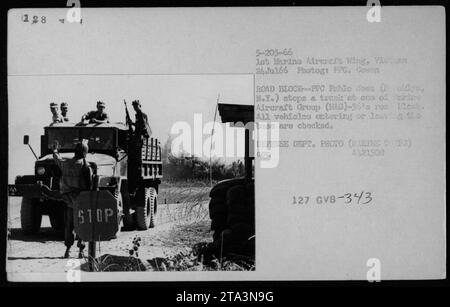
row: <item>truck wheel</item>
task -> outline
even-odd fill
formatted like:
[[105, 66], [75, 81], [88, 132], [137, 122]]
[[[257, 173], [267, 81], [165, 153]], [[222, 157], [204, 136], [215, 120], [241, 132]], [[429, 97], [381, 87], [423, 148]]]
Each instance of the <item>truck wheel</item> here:
[[153, 207], [150, 211], [152, 212], [150, 219], [149, 228], [154, 228], [156, 226], [156, 222], [157, 206], [157, 199], [155, 195], [153, 203]]
[[225, 216], [226, 219], [227, 211], [228, 211], [227, 208], [226, 201], [221, 199], [216, 198], [212, 198], [210, 201], [209, 206], [209, 215], [212, 220], [213, 220], [217, 217], [221, 216]]
[[157, 194], [155, 189], [152, 187], [148, 187], [150, 188], [145, 188], [144, 199], [144, 205], [136, 207], [136, 222], [138, 230], [146, 230], [149, 228], [153, 228], [155, 225], [156, 205], [157, 207], [156, 200]]
[[38, 233], [40, 229], [42, 217], [40, 210], [40, 205], [38, 199], [34, 199], [23, 197], [21, 205], [21, 214], [20, 212], [21, 219], [21, 225], [23, 233], [29, 235]]
[[64, 205], [62, 204], [58, 204], [57, 207], [53, 208], [51, 212], [49, 212], [49, 218], [51, 226], [54, 231], [60, 231], [64, 230], [65, 225], [64, 216]]
[[214, 241], [218, 240], [221, 232], [226, 229], [226, 225], [228, 213], [226, 202], [223, 198], [211, 198], [209, 205], [209, 212], [211, 220], [211, 230], [214, 230], [213, 239]]

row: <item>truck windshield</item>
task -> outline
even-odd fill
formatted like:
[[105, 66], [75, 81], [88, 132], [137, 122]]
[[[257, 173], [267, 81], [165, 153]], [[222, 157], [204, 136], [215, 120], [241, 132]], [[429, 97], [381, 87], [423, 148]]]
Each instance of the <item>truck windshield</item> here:
[[82, 140], [87, 138], [90, 151], [107, 150], [111, 150], [115, 149], [115, 136], [114, 129], [106, 128], [89, 128], [85, 127], [75, 128], [55, 128], [57, 127], [47, 129], [47, 133], [48, 141], [47, 139], [48, 149], [51, 149], [56, 139], [58, 141], [61, 150], [69, 151], [74, 150], [76, 144]]

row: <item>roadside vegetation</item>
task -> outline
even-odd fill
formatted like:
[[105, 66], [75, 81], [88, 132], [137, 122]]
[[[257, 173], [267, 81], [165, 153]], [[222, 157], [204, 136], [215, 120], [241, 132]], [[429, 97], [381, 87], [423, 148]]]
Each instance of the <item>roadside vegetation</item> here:
[[[243, 271], [254, 270], [254, 259], [233, 255], [214, 257], [205, 261], [200, 251], [212, 242], [211, 221], [209, 217], [208, 203], [210, 187], [201, 181], [182, 181], [178, 183], [173, 181], [162, 183], [158, 197], [159, 203], [163, 203], [165, 198], [167, 204], [158, 214], [158, 224], [171, 223], [172, 225], [169, 229], [158, 234], [158, 240], [145, 238], [138, 233], [129, 244], [128, 250], [124, 250], [123, 255], [115, 255], [105, 254], [93, 261], [95, 271], [177, 271]], [[160, 247], [165, 250], [164, 257], [157, 257], [149, 258], [145, 253], [141, 252], [141, 247], [150, 245]], [[81, 270], [89, 271], [88, 258], [86, 258]]]
[[184, 153], [176, 156], [171, 152], [171, 145], [172, 139], [169, 137], [162, 149], [162, 154], [161, 152], [164, 174], [164, 182], [171, 183], [175, 183], [183, 185], [184, 182], [188, 183], [190, 186], [203, 183], [209, 185], [211, 179], [215, 182], [227, 179], [235, 178], [244, 176], [244, 164], [242, 160], [238, 160], [228, 164], [217, 158], [210, 161], [206, 159], [201, 159], [198, 157]]

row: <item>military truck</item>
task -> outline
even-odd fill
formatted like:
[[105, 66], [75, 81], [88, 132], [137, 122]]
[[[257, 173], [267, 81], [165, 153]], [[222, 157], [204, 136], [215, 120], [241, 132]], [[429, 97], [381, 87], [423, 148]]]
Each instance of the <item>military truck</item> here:
[[[211, 220], [211, 230], [213, 230], [213, 243], [207, 249], [206, 254], [225, 255], [230, 253], [254, 257], [255, 249], [255, 204], [253, 170], [253, 165], [254, 157], [250, 156], [251, 142], [250, 135], [252, 132], [251, 126], [245, 126], [245, 147], [245, 156], [244, 160], [245, 170], [245, 177], [226, 180], [217, 183], [210, 191], [209, 213]], [[229, 104], [218, 104], [218, 108], [222, 123], [234, 123], [236, 127], [238, 123], [246, 124], [254, 122], [254, 106]]]
[[[58, 194], [61, 172], [54, 162], [52, 154], [52, 145], [56, 142], [60, 144], [59, 153], [62, 158], [73, 158], [75, 144], [83, 140], [87, 140], [89, 149], [86, 159], [93, 171], [93, 178], [96, 178], [96, 187], [100, 190], [109, 190], [115, 197], [118, 205], [123, 213], [122, 223], [125, 230], [137, 229], [144, 230], [154, 227], [156, 222], [158, 188], [162, 177], [161, 147], [157, 138], [144, 139], [140, 152], [142, 160], [141, 173], [137, 174], [128, 167], [130, 146], [129, 127], [121, 123], [83, 125], [67, 123], [62, 123], [44, 127], [44, 133], [41, 137], [40, 156], [36, 155], [29, 143], [29, 137], [24, 135], [24, 144], [29, 146], [36, 158], [33, 174], [16, 176], [15, 184], [8, 186], [10, 197], [22, 197], [21, 210], [20, 216], [22, 229], [25, 234], [34, 234], [40, 231], [42, 215], [48, 215], [52, 226], [56, 231], [64, 228], [64, 203], [51, 192]], [[131, 178], [139, 185], [134, 194], [129, 194], [128, 185]]]

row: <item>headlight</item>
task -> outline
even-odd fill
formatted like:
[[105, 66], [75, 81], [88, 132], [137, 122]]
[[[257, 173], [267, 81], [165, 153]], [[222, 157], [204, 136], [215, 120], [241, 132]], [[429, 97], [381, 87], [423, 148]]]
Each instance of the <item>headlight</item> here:
[[38, 167], [37, 168], [37, 174], [42, 176], [43, 175], [45, 174], [45, 167], [40, 166]]

